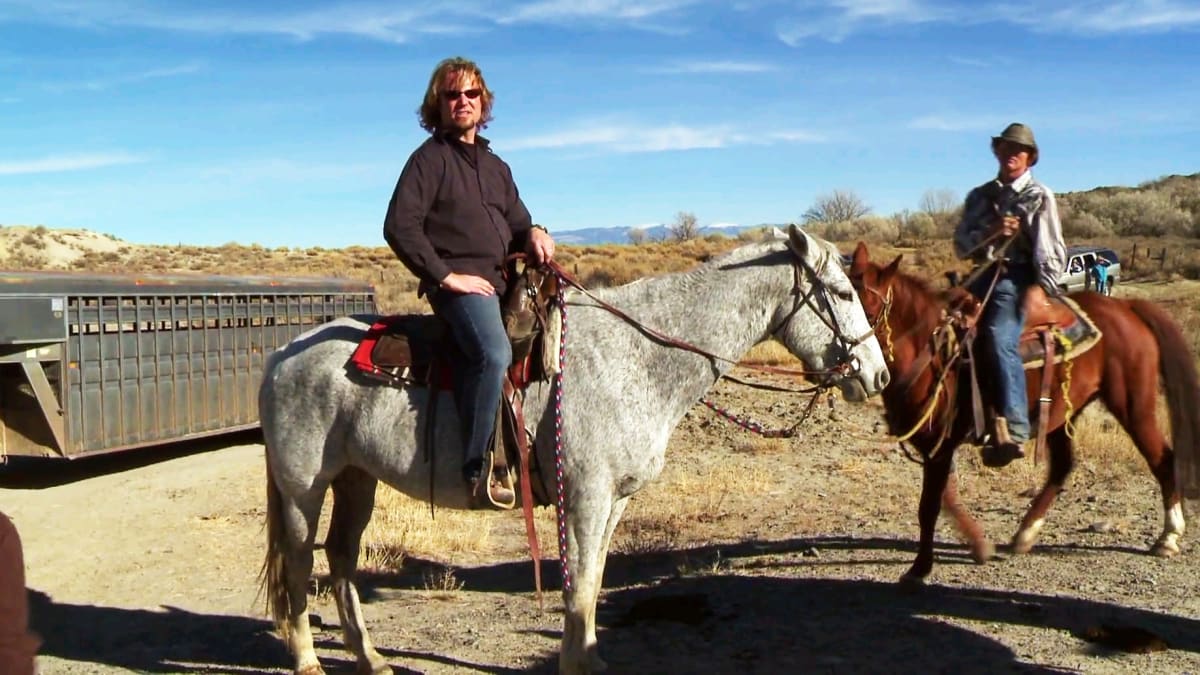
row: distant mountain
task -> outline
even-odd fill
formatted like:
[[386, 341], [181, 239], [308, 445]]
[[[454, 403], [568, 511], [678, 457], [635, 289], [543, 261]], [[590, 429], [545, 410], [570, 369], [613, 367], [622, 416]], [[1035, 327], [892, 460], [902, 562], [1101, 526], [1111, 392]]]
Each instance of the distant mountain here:
[[[662, 241], [669, 238], [667, 225], [657, 225], [652, 227], [601, 227], [566, 230], [556, 230], [552, 233], [557, 244], [577, 245], [630, 244], [629, 232], [636, 229], [645, 232], [645, 241]], [[751, 226], [721, 226], [700, 228], [700, 237], [718, 234], [735, 239], [742, 231], [774, 226], [783, 228], [787, 226], [760, 224]]]

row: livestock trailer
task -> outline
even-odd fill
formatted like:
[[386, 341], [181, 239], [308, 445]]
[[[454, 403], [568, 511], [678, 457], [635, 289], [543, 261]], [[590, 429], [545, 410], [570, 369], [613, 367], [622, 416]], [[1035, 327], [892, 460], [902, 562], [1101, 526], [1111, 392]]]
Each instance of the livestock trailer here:
[[258, 425], [257, 394], [266, 357], [299, 334], [337, 317], [376, 312], [374, 289], [367, 283], [343, 279], [288, 277], [231, 277], [207, 275], [108, 275], [41, 272], [0, 272], [0, 462], [6, 455], [69, 458], [211, 435], [253, 427]]

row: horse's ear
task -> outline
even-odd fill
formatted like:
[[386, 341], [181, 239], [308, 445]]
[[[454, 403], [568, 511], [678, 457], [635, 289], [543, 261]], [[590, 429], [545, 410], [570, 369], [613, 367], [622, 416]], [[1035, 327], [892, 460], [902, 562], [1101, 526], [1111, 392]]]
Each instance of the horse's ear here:
[[899, 266], [903, 256], [901, 253], [881, 271], [881, 275], [890, 278], [898, 272]]
[[778, 227], [772, 227], [764, 236], [764, 241], [783, 241], [788, 239], [788, 234], [786, 233]]
[[790, 224], [788, 231], [789, 246], [796, 254], [802, 258], [806, 256], [809, 248], [809, 236], [794, 224]]
[[869, 255], [865, 242], [859, 241], [851, 255], [850, 270], [851, 276], [856, 275], [861, 276], [865, 271], [870, 262]]

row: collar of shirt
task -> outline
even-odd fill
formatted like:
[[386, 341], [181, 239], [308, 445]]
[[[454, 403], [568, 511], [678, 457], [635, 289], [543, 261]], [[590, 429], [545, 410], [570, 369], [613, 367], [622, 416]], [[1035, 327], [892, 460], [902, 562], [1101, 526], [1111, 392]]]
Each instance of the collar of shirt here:
[[1011, 187], [1013, 193], [1019, 194], [1027, 187], [1032, 180], [1032, 172], [1027, 169], [1024, 173], [1006, 186], [998, 177], [996, 181], [1000, 188]]

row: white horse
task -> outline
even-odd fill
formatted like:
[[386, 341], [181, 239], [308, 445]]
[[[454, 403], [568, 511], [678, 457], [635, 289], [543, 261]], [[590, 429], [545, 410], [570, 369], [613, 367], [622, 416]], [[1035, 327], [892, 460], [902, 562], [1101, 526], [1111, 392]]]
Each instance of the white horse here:
[[[353, 581], [363, 531], [371, 515], [377, 480], [418, 499], [430, 496], [430, 470], [436, 477], [435, 501], [441, 507], [466, 508], [466, 494], [459, 471], [462, 455], [458, 421], [450, 394], [438, 402], [432, 467], [424, 458], [427, 389], [391, 387], [361, 378], [346, 364], [369, 323], [345, 317], [299, 336], [269, 359], [260, 393], [260, 410], [267, 458], [268, 544], [263, 579], [270, 609], [294, 657], [296, 673], [320, 673], [307, 615], [307, 594], [319, 514], [327, 488], [333, 488], [334, 504], [325, 547], [345, 641], [362, 671], [392, 672], [369, 638]], [[590, 672], [605, 668], [596, 652], [595, 611], [610, 538], [631, 496], [660, 474], [670, 434], [685, 413], [733, 363], [663, 344], [578, 292], [567, 293], [567, 326], [561, 404], [561, 454], [566, 526], [566, 565], [572, 583], [564, 588], [565, 613], [559, 665], [561, 672]], [[890, 377], [879, 346], [834, 247], [793, 227], [783, 240], [744, 246], [686, 272], [648, 279], [593, 294], [649, 327], [717, 355], [734, 360], [768, 337], [779, 340], [811, 369], [826, 371], [849, 401], [880, 393]], [[541, 467], [555, 466], [554, 402], [549, 386], [530, 388], [525, 405], [527, 425], [534, 431]]]

